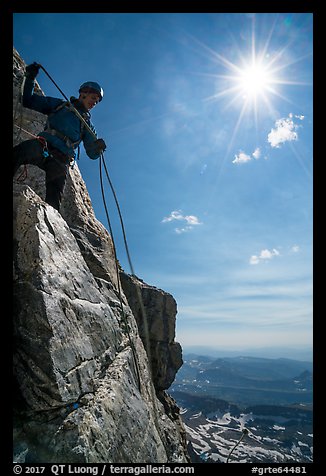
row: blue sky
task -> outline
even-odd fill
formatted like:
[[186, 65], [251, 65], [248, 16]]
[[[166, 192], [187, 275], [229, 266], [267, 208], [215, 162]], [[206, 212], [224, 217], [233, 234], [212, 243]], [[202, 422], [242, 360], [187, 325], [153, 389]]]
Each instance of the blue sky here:
[[[135, 273], [148, 283], [170, 292], [178, 303], [177, 339], [183, 346], [200, 345], [232, 350], [269, 346], [296, 348], [312, 346], [312, 177], [313, 155], [312, 140], [313, 120], [312, 97], [312, 13], [172, 13], [70, 14], [16, 13], [14, 17], [14, 45], [27, 64], [36, 60], [44, 66], [67, 96], [76, 95], [80, 84], [88, 80], [100, 82], [104, 90], [104, 99], [91, 113], [98, 135], [107, 142], [106, 161], [122, 210]], [[83, 150], [78, 164], [89, 191], [97, 218], [107, 227], [100, 191], [98, 162], [89, 160]], [[107, 197], [119, 259], [124, 269], [129, 270], [114, 203], [107, 186]], [[41, 71], [38, 80], [46, 95], [60, 97], [59, 93]]]

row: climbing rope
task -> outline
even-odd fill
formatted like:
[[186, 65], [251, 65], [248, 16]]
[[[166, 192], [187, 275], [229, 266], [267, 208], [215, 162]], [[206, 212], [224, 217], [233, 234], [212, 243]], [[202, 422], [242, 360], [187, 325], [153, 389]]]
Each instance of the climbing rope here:
[[113, 231], [110, 218], [107, 207], [104, 190], [102, 172], [102, 160], [104, 163], [104, 155], [102, 152], [100, 156], [99, 167], [100, 181], [102, 198], [106, 216], [108, 224], [112, 242], [115, 264], [119, 299], [122, 318], [123, 324], [129, 340], [130, 347], [131, 347], [136, 369], [138, 382], [138, 387], [141, 393], [141, 382], [138, 361], [136, 357], [136, 351], [130, 335], [128, 323], [125, 313], [123, 305], [121, 287], [119, 275], [119, 268], [114, 237]]
[[[123, 236], [124, 244], [128, 260], [130, 271], [132, 276], [136, 277], [129, 250], [123, 219], [117, 196], [108, 172], [104, 158], [104, 154], [102, 152], [101, 157], [108, 182], [110, 186], [116, 205], [120, 221]], [[135, 285], [136, 290], [137, 298], [140, 308], [140, 312], [142, 320], [142, 326], [144, 330], [145, 346], [148, 358], [151, 374], [152, 374], [151, 354], [149, 338], [148, 320], [146, 314], [146, 312], [141, 293], [139, 286]], [[103, 199], [105, 205], [105, 209], [107, 212], [107, 208], [105, 202], [105, 196]], [[108, 220], [108, 213], [107, 218]]]
[[68, 98], [67, 97], [57, 84], [54, 80], [49, 74], [44, 67], [40, 64], [39, 65], [39, 66], [44, 72], [53, 83], [59, 91], [68, 102], [69, 102]]
[[249, 431], [245, 428], [243, 428], [241, 437], [240, 438], [233, 448], [231, 450], [227, 458], [226, 463], [228, 463], [231, 456], [231, 455], [235, 449], [240, 443], [247, 434], [248, 436]]

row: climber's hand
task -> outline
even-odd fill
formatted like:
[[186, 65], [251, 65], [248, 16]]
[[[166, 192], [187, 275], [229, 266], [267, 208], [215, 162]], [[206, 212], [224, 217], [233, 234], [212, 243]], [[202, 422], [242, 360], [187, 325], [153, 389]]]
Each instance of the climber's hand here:
[[38, 74], [41, 65], [35, 62], [31, 64], [27, 66], [26, 65], [25, 76], [26, 78], [34, 80]]
[[88, 142], [87, 147], [87, 153], [89, 157], [93, 160], [95, 160], [99, 158], [102, 153], [106, 149], [106, 145], [103, 139], [98, 139], [89, 144]]
[[100, 154], [106, 150], [106, 144], [104, 140], [103, 139], [99, 139], [94, 142], [94, 147], [99, 154]]

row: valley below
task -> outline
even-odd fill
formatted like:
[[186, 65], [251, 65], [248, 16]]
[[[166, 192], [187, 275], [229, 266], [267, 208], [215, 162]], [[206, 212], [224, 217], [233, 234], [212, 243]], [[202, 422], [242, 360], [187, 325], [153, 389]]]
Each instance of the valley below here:
[[313, 446], [312, 363], [286, 359], [266, 359], [254, 357], [211, 358], [205, 356], [185, 355], [184, 362], [169, 392], [181, 409], [180, 413], [187, 432], [188, 450], [193, 462], [209, 463], [308, 463], [313, 461]]

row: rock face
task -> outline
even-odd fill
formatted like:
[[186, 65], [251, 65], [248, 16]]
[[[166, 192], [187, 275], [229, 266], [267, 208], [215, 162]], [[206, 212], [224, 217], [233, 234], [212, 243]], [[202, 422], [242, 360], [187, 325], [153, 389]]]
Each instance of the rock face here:
[[122, 286], [133, 314], [136, 318], [140, 336], [145, 344], [148, 356], [151, 362], [154, 385], [157, 390], [164, 390], [169, 388], [173, 382], [177, 371], [182, 366], [182, 352], [180, 344], [175, 342], [175, 328], [177, 309], [177, 304], [173, 297], [169, 294], [145, 283], [136, 277], [121, 273], [121, 278]]
[[[126, 274], [119, 268], [123, 290], [119, 285], [111, 237], [102, 224], [96, 219], [87, 190], [76, 164], [70, 173], [65, 189], [60, 213], [44, 202], [44, 173], [35, 167], [27, 166], [28, 176], [22, 181], [23, 167], [18, 171], [14, 180], [14, 357], [14, 460], [18, 462], [110, 463], [144, 463], [189, 462], [186, 446], [185, 433], [175, 401], [166, 393], [182, 363], [181, 346], [174, 341], [175, 330], [176, 303], [170, 295]], [[14, 144], [30, 138], [20, 127], [34, 134], [42, 130], [45, 119], [44, 115], [22, 108], [18, 101], [19, 91], [23, 76], [24, 62], [14, 50], [14, 125]], [[142, 320], [140, 310], [144, 306], [147, 323]], [[142, 305], [136, 300], [142, 295]]]

